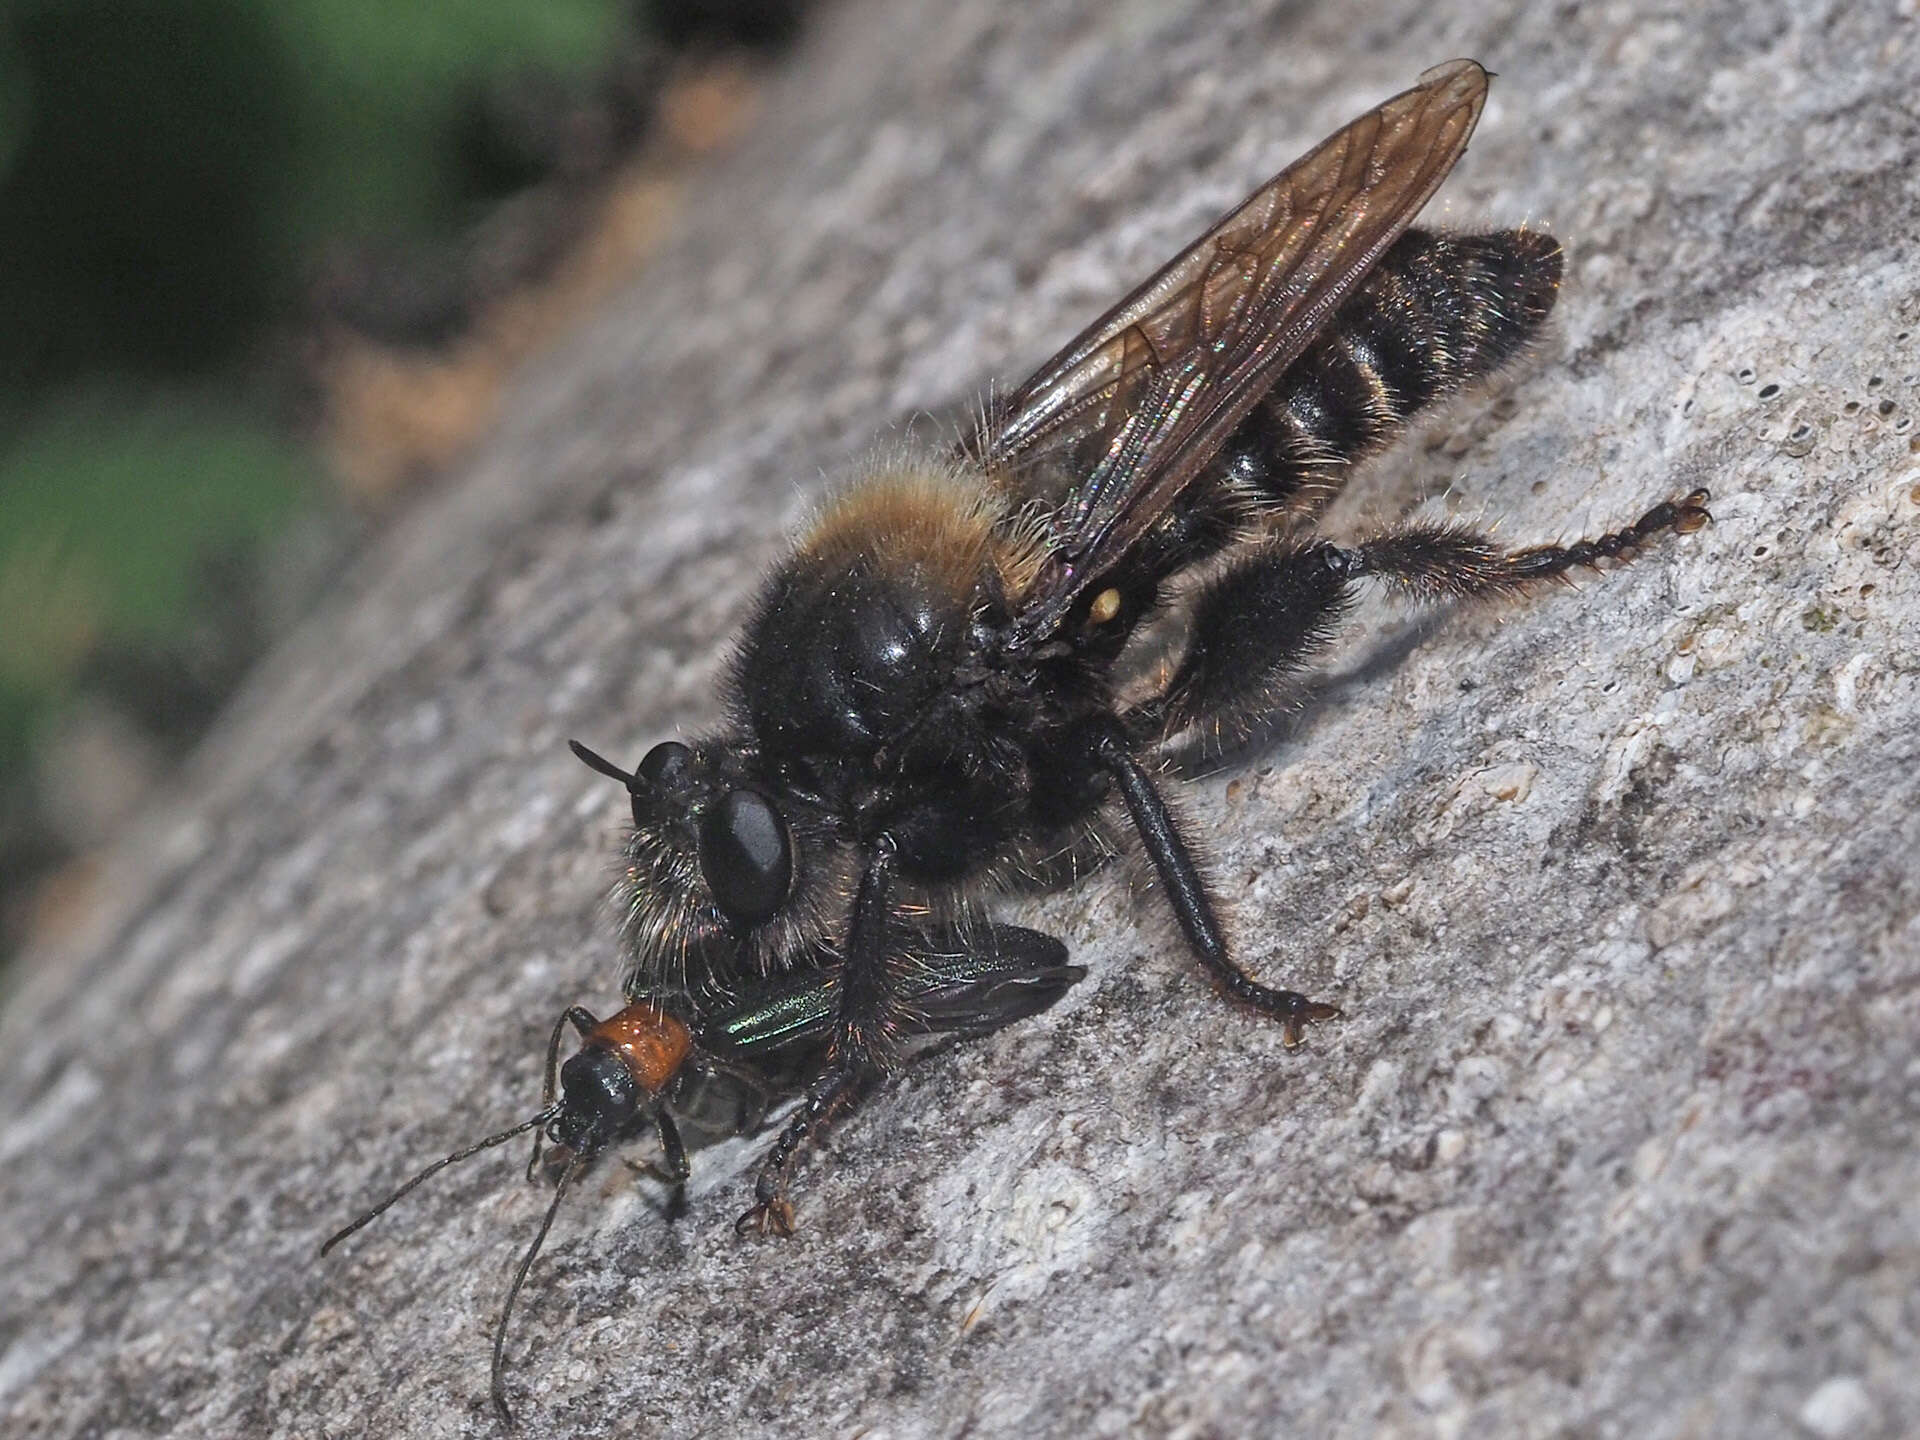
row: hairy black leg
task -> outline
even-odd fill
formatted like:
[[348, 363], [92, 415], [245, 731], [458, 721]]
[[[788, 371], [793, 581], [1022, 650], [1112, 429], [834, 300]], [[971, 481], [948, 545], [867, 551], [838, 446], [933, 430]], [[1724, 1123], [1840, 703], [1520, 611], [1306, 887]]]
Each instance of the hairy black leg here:
[[1281, 542], [1244, 557], [1207, 585], [1194, 606], [1191, 636], [1174, 677], [1154, 706], [1153, 726], [1170, 737], [1202, 723], [1216, 729], [1250, 713], [1270, 711], [1276, 686], [1298, 671], [1332, 639], [1336, 622], [1350, 605], [1355, 564], [1350, 554], [1326, 543]]
[[1291, 1047], [1303, 1042], [1302, 1025], [1337, 1018], [1341, 1012], [1334, 1006], [1314, 1001], [1299, 992], [1269, 988], [1248, 976], [1232, 958], [1215, 912], [1213, 899], [1188, 846], [1152, 780], [1136, 760], [1117, 721], [1101, 725], [1093, 737], [1094, 757], [1116, 782], [1184, 934], [1198, 958], [1229, 995], [1281, 1020], [1284, 1043]]
[[1641, 545], [1664, 532], [1691, 534], [1710, 522], [1709, 491], [1701, 489], [1654, 507], [1628, 527], [1567, 545], [1543, 545], [1508, 551], [1483, 534], [1455, 524], [1413, 526], [1377, 536], [1349, 549], [1354, 574], [1376, 577], [1406, 597], [1428, 602], [1515, 593], [1579, 567], [1597, 567], [1603, 560], [1631, 560]]
[[736, 1229], [792, 1235], [793, 1209], [785, 1195], [789, 1171], [803, 1145], [855, 1101], [861, 1080], [887, 1063], [892, 1028], [899, 1006], [892, 954], [894, 929], [891, 902], [895, 847], [890, 837], [881, 836], [870, 853], [854, 905], [839, 978], [839, 998], [827, 1068], [770, 1149], [755, 1183], [756, 1204], [736, 1221]]
[[752, 1231], [790, 1237], [794, 1228], [794, 1208], [785, 1195], [790, 1168], [802, 1147], [855, 1100], [860, 1074], [838, 1063], [810, 1088], [801, 1106], [770, 1148], [756, 1180], [754, 1205], [737, 1219], [735, 1229], [740, 1235]]
[[1631, 526], [1574, 543], [1506, 550], [1484, 535], [1455, 524], [1415, 526], [1379, 535], [1346, 549], [1323, 542], [1280, 541], [1241, 559], [1205, 587], [1195, 605], [1191, 639], [1174, 677], [1161, 696], [1127, 721], [1136, 732], [1156, 729], [1169, 738], [1198, 725], [1219, 728], [1271, 710], [1276, 689], [1327, 644], [1361, 577], [1375, 577], [1404, 597], [1429, 602], [1517, 593], [1579, 567], [1631, 559], [1639, 546], [1664, 532], [1691, 533], [1710, 521], [1705, 489], [1651, 508]]
[[[547, 1052], [543, 1090], [542, 1111], [553, 1110], [558, 1089], [559, 1052], [562, 1035], [567, 1024], [572, 1023], [583, 1039], [598, 1025], [597, 1019], [583, 1007], [573, 1006], [564, 1011], [554, 1024]], [[535, 1128], [531, 1155], [527, 1167], [526, 1178], [530, 1181], [535, 1178], [542, 1158], [544, 1130]]]

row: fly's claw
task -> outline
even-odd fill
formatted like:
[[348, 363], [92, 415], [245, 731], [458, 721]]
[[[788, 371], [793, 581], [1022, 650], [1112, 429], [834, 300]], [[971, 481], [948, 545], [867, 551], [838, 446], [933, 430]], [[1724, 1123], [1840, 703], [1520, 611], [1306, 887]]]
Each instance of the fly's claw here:
[[1712, 521], [1712, 515], [1706, 507], [1711, 497], [1707, 489], [1701, 487], [1676, 500], [1665, 502], [1649, 511], [1628, 531], [1620, 537], [1630, 546], [1664, 531], [1685, 535], [1695, 533]]
[[1674, 532], [1684, 535], [1695, 533], [1712, 521], [1712, 515], [1706, 507], [1711, 497], [1708, 489], [1702, 488], [1691, 492], [1677, 504], [1677, 515], [1673, 523]]

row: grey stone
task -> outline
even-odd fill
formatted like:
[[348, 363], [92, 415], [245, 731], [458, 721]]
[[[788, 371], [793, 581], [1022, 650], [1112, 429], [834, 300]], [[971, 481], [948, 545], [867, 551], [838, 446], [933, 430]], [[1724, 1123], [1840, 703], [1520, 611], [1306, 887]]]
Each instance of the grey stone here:
[[533, 1110], [544, 1027], [564, 1003], [615, 1004], [620, 969], [604, 911], [621, 797], [564, 753], [570, 734], [618, 756], [711, 722], [723, 643], [782, 532], [878, 429], [1020, 374], [1226, 204], [1337, 125], [1457, 53], [1501, 72], [1481, 132], [1433, 212], [1455, 224], [1547, 224], [1572, 257], [1556, 331], [1527, 367], [1448, 414], [1357, 482], [1338, 528], [1455, 511], [1529, 540], [1602, 529], [1695, 484], [1714, 490], [1714, 527], [1526, 605], [1418, 620], [1373, 607], [1357, 618], [1322, 696], [1244, 766], [1186, 788], [1251, 965], [1347, 1007], [1300, 1052], [1211, 993], [1124, 866], [1006, 913], [1063, 934], [1093, 973], [1052, 1014], [914, 1069], [843, 1126], [799, 1179], [796, 1240], [736, 1240], [752, 1144], [700, 1152], [690, 1214], [669, 1227], [657, 1184], [604, 1162], [563, 1212], [509, 1341], [510, 1377], [527, 1435], [1906, 1435], [1919, 1429], [1920, 747], [1920, 466], [1911, 420], [1920, 402], [1920, 63], [1913, 5], [993, 4], [855, 2], [825, 10], [747, 143], [699, 184], [675, 242], [606, 312], [529, 370], [498, 433], [263, 670], [173, 799], [125, 822], [93, 928], [30, 960], [0, 1025], [0, 1410], [8, 1436], [488, 1435], [487, 1338], [512, 1266], [544, 1203], [505, 1150], [446, 1174], [321, 1263], [315, 1242], [418, 1164]]

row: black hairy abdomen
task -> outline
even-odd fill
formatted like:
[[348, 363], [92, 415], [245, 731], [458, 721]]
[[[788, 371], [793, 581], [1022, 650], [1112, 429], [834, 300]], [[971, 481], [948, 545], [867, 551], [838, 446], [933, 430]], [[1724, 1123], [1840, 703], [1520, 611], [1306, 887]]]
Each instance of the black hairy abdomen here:
[[1336, 489], [1343, 469], [1383, 447], [1418, 410], [1496, 371], [1534, 339], [1555, 304], [1564, 255], [1553, 236], [1519, 229], [1482, 235], [1451, 235], [1415, 230], [1402, 235], [1320, 335], [1230, 435], [1213, 465], [1213, 482], [1232, 481], [1242, 498], [1259, 506], [1315, 508]]

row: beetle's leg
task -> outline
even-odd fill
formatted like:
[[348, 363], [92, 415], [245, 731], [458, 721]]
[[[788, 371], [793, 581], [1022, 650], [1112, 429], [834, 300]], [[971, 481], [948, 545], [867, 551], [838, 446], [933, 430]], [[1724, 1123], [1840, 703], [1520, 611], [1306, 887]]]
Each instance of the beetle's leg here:
[[[566, 1025], [571, 1022], [583, 1039], [598, 1025], [597, 1019], [583, 1007], [573, 1006], [564, 1011], [554, 1024], [547, 1053], [543, 1091], [542, 1111], [552, 1110], [558, 1089], [559, 1055], [560, 1042]], [[528, 1181], [534, 1180], [542, 1157], [544, 1128], [535, 1128], [532, 1149], [526, 1172]]]
[[826, 1072], [812, 1085], [800, 1107], [770, 1149], [755, 1183], [756, 1204], [736, 1221], [736, 1229], [791, 1235], [794, 1211], [785, 1194], [791, 1165], [806, 1142], [857, 1100], [861, 1082], [887, 1065], [890, 1031], [899, 1003], [892, 959], [893, 922], [891, 898], [895, 848], [890, 838], [882, 836], [870, 852], [853, 910], [839, 981], [839, 999]]
[[662, 1100], [653, 1106], [653, 1116], [662, 1146], [662, 1168], [669, 1183], [668, 1220], [677, 1219], [686, 1209], [685, 1187], [691, 1173], [689, 1158], [680, 1132], [666, 1103]]
[[1106, 722], [1094, 736], [1094, 757], [1117, 784], [1182, 930], [1197, 957], [1228, 994], [1282, 1021], [1284, 1042], [1291, 1047], [1302, 1043], [1302, 1025], [1338, 1018], [1340, 1010], [1295, 991], [1266, 987], [1245, 973], [1231, 955], [1216, 914], [1213, 898], [1187, 843], [1152, 780], [1133, 755], [1118, 722]]
[[761, 1128], [770, 1110], [789, 1095], [768, 1082], [764, 1075], [747, 1064], [735, 1063], [709, 1052], [698, 1055], [699, 1066], [704, 1070], [726, 1077], [742, 1090], [743, 1096], [726, 1128], [728, 1133], [740, 1135], [749, 1134]]

